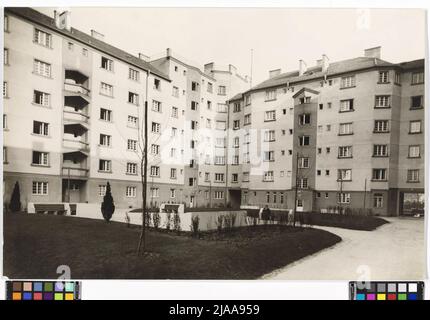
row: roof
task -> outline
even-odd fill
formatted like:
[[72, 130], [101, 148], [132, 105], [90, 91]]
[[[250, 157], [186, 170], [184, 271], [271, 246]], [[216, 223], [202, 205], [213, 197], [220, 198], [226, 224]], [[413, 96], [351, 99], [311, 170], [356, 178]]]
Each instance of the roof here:
[[398, 65], [402, 68], [406, 70], [411, 69], [420, 68], [424, 68], [425, 63], [424, 59], [417, 59], [419, 60], [415, 60], [406, 62], [399, 63]]
[[319, 92], [315, 90], [305, 87], [301, 89], [298, 92], [293, 95], [293, 98], [295, 98], [299, 96], [300, 95], [305, 92], [309, 92], [315, 94], [319, 94]]
[[243, 95], [244, 94], [240, 93], [238, 94], [237, 94], [228, 100], [231, 101], [229, 102], [236, 100], [242, 99]]
[[54, 19], [31, 8], [25, 7], [6, 7], [5, 12], [11, 13], [35, 23], [55, 31], [65, 36], [85, 44], [86, 45], [94, 48], [143, 70], [148, 71], [166, 80], [170, 81], [168, 76], [147, 62], [129, 53], [91, 36], [77, 29], [73, 28], [69, 31], [65, 29], [61, 29], [56, 27]]

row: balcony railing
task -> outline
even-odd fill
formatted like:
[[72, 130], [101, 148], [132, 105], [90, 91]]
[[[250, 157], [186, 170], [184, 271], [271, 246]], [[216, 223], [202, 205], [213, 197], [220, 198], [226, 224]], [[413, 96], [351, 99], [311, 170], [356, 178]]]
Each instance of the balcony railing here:
[[89, 145], [87, 142], [79, 140], [69, 139], [65, 138], [64, 140], [63, 138], [63, 147], [71, 149], [86, 151], [90, 150], [89, 149]]
[[70, 92], [81, 94], [89, 97], [90, 90], [83, 86], [83, 85], [72, 83], [67, 82], [67, 79], [64, 85], [64, 90]]
[[66, 167], [62, 167], [62, 175], [64, 176], [83, 177], [88, 177], [89, 170], [84, 168]]
[[85, 114], [80, 112], [70, 111], [64, 110], [64, 118], [65, 120], [81, 122], [88, 123], [89, 121], [89, 116]]

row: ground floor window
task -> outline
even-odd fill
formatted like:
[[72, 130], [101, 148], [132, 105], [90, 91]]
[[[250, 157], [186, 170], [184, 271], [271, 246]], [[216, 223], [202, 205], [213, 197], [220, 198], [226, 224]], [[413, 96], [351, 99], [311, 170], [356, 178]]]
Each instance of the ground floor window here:
[[375, 193], [377, 194], [374, 194], [373, 203], [373, 207], [376, 208], [383, 208], [383, 194], [379, 193]]
[[349, 193], [339, 193], [338, 196], [338, 202], [341, 203], [350, 203], [351, 199], [351, 194]]
[[175, 198], [176, 196], [176, 189], [170, 189], [170, 198]]
[[35, 195], [47, 195], [48, 193], [48, 182], [33, 181], [32, 188], [32, 193]]
[[105, 185], [99, 185], [98, 188], [98, 192], [99, 196], [104, 196], [106, 194], [106, 190], [107, 186]]
[[151, 195], [151, 197], [154, 198], [158, 198], [159, 196], [159, 188], [152, 188], [150, 189]]
[[138, 189], [134, 186], [127, 186], [126, 189], [126, 197], [132, 197], [132, 198], [136, 197], [136, 189]]
[[214, 198], [217, 199], [223, 199], [224, 197], [224, 192], [222, 191], [215, 191], [214, 194]]

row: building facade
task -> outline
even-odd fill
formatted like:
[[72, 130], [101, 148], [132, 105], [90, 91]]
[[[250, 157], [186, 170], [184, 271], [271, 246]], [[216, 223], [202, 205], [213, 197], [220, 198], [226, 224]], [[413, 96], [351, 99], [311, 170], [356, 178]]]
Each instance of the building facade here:
[[232, 121], [229, 126], [235, 127], [234, 121], [244, 122], [237, 128], [243, 136], [237, 135], [236, 140], [239, 151], [235, 151], [242, 159], [239, 166], [230, 163], [232, 182], [241, 176], [240, 185], [242, 206], [268, 206], [274, 208], [296, 208], [300, 211], [321, 211], [342, 210], [347, 208], [371, 210], [372, 214], [389, 215], [399, 215], [415, 208], [405, 208], [412, 203], [419, 203], [423, 209], [424, 177], [424, 59], [397, 64], [384, 61], [380, 56], [380, 47], [365, 50], [363, 57], [330, 63], [326, 55], [314, 67], [308, 68], [303, 61], [299, 61], [299, 70], [280, 74], [280, 70], [272, 70], [268, 80], [234, 97], [230, 102]]
[[20, 184], [22, 205], [26, 206], [29, 202], [55, 203], [62, 202], [101, 202], [109, 181], [117, 207], [141, 207], [143, 140], [145, 105], [148, 111], [148, 206], [158, 206], [161, 202], [184, 203], [188, 206], [226, 205], [225, 189], [226, 183], [225, 147], [215, 144], [227, 135], [228, 99], [247, 88], [247, 78], [240, 76], [232, 65], [219, 69], [212, 63], [206, 65], [203, 71], [174, 57], [168, 48], [164, 57], [153, 60], [143, 54], [135, 56], [106, 43], [102, 34], [92, 30], [91, 36], [71, 27], [71, 12], [56, 13], [53, 19], [30, 8], [6, 8], [4, 31], [5, 48], [3, 93], [4, 111], [3, 121], [4, 137], [3, 159], [4, 177], [4, 202], [8, 204], [15, 182]]

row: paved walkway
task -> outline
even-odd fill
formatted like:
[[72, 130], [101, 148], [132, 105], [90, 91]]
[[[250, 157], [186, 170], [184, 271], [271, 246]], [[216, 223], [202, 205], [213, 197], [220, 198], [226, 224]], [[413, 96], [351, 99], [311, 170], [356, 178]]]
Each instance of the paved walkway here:
[[288, 280], [349, 280], [362, 279], [363, 271], [370, 271], [370, 280], [419, 280], [425, 278], [425, 244], [424, 219], [404, 218], [386, 218], [390, 223], [382, 226], [374, 231], [360, 231], [329, 227], [317, 227], [338, 235], [343, 239], [339, 244], [302, 259], [281, 269], [275, 271], [263, 277], [265, 279]]

